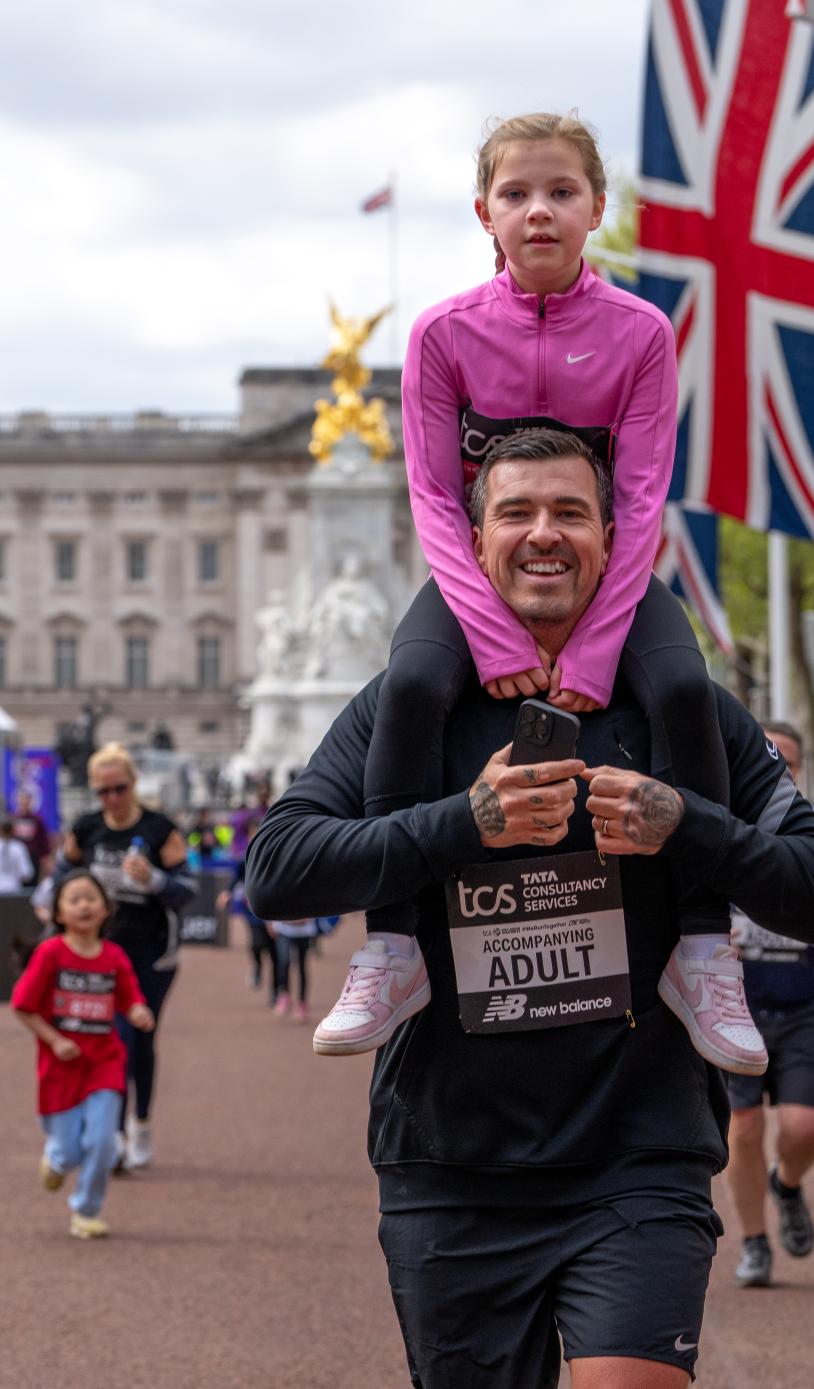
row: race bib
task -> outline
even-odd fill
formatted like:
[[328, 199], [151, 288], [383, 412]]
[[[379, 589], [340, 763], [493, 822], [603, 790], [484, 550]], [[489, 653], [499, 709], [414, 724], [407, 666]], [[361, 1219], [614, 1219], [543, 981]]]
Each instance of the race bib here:
[[629, 969], [618, 862], [610, 857], [606, 863], [593, 851], [477, 865], [447, 883], [446, 894], [461, 1021], [464, 1031], [484, 1034], [554, 1027], [626, 1015], [631, 1005]]
[[114, 1015], [115, 973], [73, 970], [62, 967], [55, 982], [52, 1016], [53, 1023], [62, 1032], [77, 1032], [86, 1034], [105, 1035], [111, 1031]]

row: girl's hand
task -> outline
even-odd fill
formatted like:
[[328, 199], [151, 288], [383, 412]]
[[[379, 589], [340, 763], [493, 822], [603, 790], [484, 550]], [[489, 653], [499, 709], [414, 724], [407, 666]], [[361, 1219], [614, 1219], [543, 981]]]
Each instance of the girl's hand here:
[[513, 698], [519, 695], [529, 697], [548, 690], [549, 684], [549, 677], [548, 670], [541, 666], [510, 676], [488, 681], [484, 687], [487, 693], [495, 699]]
[[77, 1044], [71, 1038], [60, 1036], [51, 1043], [51, 1048], [55, 1056], [62, 1061], [69, 1061], [81, 1055], [81, 1050]]
[[155, 1026], [155, 1021], [154, 1016], [150, 1009], [144, 1004], [135, 1004], [129, 1011], [127, 1015], [128, 1021], [134, 1026], [140, 1030], [147, 1032], [154, 1030]]
[[559, 665], [555, 665], [551, 673], [548, 696], [548, 702], [560, 709], [573, 713], [588, 712], [603, 707], [599, 701], [573, 690], [560, 690], [561, 673]]

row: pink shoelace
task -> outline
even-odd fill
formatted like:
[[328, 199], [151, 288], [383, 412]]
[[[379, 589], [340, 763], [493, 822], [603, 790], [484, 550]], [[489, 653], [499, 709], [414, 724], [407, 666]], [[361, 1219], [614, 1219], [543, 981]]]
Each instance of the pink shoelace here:
[[713, 1003], [727, 1021], [738, 1022], [751, 1026], [755, 1026], [747, 1005], [742, 977], [714, 976], [712, 986]]
[[366, 1008], [376, 1000], [380, 988], [386, 981], [389, 970], [385, 968], [378, 968], [363, 966], [351, 966], [342, 994], [334, 1008], [351, 1010]]

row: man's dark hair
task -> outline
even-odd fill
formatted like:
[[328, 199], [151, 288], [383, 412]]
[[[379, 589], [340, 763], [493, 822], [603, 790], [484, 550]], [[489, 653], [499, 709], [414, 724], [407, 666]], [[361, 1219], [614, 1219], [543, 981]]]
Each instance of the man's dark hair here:
[[594, 473], [597, 485], [600, 514], [603, 528], [613, 519], [613, 493], [611, 476], [606, 464], [602, 463], [585, 443], [572, 433], [548, 428], [519, 431], [504, 438], [493, 447], [487, 455], [471, 489], [469, 504], [469, 514], [473, 525], [482, 528], [485, 514], [488, 476], [493, 466], [503, 461], [518, 460], [544, 460], [576, 456], [588, 462]]

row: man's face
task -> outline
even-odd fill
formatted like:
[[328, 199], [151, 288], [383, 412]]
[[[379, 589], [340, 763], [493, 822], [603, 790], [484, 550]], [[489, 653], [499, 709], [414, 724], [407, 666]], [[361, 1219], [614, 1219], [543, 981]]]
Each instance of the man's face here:
[[[483, 526], [473, 528], [474, 551], [481, 569], [505, 602], [531, 630], [550, 628], [563, 641], [592, 600], [609, 559], [612, 524], [602, 527], [597, 483], [589, 462], [573, 456], [553, 459], [500, 461], [489, 472]], [[545, 631], [536, 633], [545, 646]]]

